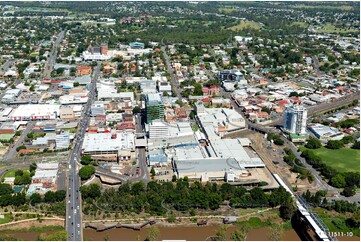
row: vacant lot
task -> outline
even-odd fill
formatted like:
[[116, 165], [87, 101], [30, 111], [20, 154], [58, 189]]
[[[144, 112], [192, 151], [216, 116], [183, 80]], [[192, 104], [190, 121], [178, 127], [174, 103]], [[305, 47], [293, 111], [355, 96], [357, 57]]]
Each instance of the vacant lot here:
[[241, 20], [239, 24], [235, 26], [228, 28], [231, 30], [236, 31], [248, 28], [255, 29], [257, 30], [261, 28], [261, 25], [259, 23], [251, 21], [245, 21]]
[[[352, 171], [356, 172], [360, 171], [360, 150], [346, 148], [342, 148], [337, 150], [333, 150], [323, 147], [318, 149], [312, 150], [315, 154], [321, 157], [323, 162], [328, 165], [336, 169], [337, 171], [342, 172]], [[302, 146], [301, 150], [305, 149]]]

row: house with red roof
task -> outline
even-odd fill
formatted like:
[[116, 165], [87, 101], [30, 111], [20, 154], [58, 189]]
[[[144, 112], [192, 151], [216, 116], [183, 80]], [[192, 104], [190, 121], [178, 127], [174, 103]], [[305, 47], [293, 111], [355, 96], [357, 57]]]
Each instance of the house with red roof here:
[[92, 73], [92, 67], [90, 66], [78, 66], [77, 68], [77, 72], [78, 76], [88, 75]]

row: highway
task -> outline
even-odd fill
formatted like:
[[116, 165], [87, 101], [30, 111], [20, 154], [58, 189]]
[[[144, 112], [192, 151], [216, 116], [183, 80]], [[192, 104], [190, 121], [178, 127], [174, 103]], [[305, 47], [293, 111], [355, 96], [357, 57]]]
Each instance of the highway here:
[[49, 79], [51, 77], [51, 73], [55, 64], [57, 56], [57, 50], [59, 45], [64, 37], [64, 35], [65, 31], [63, 29], [58, 35], [58, 36], [55, 42], [49, 55], [48, 60], [44, 68], [44, 73], [43, 71], [44, 77], [45, 79]]
[[80, 155], [83, 140], [90, 118], [90, 107], [96, 96], [96, 82], [99, 76], [101, 62], [98, 62], [98, 64], [94, 71], [94, 74], [90, 85], [89, 92], [89, 98], [86, 104], [82, 114], [82, 118], [79, 124], [77, 136], [74, 147], [69, 156], [70, 157], [69, 164], [68, 186], [66, 203], [67, 201], [67, 208], [66, 227], [68, 234], [68, 241], [82, 241], [82, 224], [81, 195], [79, 191], [81, 184], [80, 179], [78, 175], [78, 166], [81, 155]]

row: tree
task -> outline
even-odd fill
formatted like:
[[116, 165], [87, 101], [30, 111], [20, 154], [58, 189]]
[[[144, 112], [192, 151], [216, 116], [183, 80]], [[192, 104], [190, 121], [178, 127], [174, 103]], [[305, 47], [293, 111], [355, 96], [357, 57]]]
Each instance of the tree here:
[[299, 96], [298, 92], [294, 91], [292, 91], [289, 95], [289, 97], [298, 97]]
[[52, 203], [55, 202], [56, 198], [55, 197], [55, 193], [51, 191], [47, 191], [44, 196], [44, 202], [48, 203]]
[[6, 184], [0, 183], [0, 196], [13, 193], [13, 190], [10, 184]]
[[73, 85], [73, 87], [78, 87], [79, 86], [79, 82], [74, 82]]
[[177, 177], [178, 176], [174, 175], [172, 177], [172, 182], [176, 182], [177, 181]]
[[346, 186], [353, 187], [353, 186], [360, 187], [360, 173], [358, 172], [346, 172], [348, 173], [344, 173], [345, 180], [346, 182]]
[[152, 167], [150, 172], [152, 177], [152, 179], [154, 179], [156, 172], [155, 174], [155, 170], [154, 167]]
[[136, 114], [141, 112], [141, 108], [137, 106], [133, 108], [133, 114]]
[[29, 167], [29, 171], [32, 172], [36, 170], [37, 169], [37, 165], [34, 161]]
[[343, 147], [344, 147], [344, 145], [343, 141], [337, 140], [329, 140], [327, 143], [326, 148], [331, 149], [339, 149]]
[[81, 157], [81, 164], [84, 165], [89, 165], [91, 163], [92, 159], [90, 155], [85, 155]]
[[341, 188], [345, 186], [346, 184], [345, 178], [342, 174], [338, 174], [334, 176], [331, 180], [331, 185], [337, 188]]
[[150, 241], [154, 241], [159, 240], [160, 236], [160, 230], [156, 227], [152, 227], [154, 226], [150, 227], [148, 230], [148, 233], [146, 239], [146, 240]]
[[345, 144], [349, 144], [350, 143], [354, 141], [352, 140], [354, 140], [352, 136], [350, 135], [351, 136], [346, 136], [342, 138], [342, 142]]
[[271, 232], [270, 230], [269, 240], [272, 241], [281, 241], [282, 239], [283, 232], [283, 228], [281, 224], [273, 224], [275, 225], [271, 226]]
[[227, 240], [226, 237], [227, 229], [228, 229], [226, 225], [224, 224], [222, 224], [214, 237], [212, 237], [212, 240], [215, 241], [222, 241]]
[[356, 190], [355, 187], [345, 187], [343, 191], [342, 190], [342, 195], [344, 195], [346, 197], [350, 197], [355, 195], [356, 194]]
[[241, 226], [243, 227], [239, 227], [241, 228], [235, 231], [231, 234], [231, 239], [235, 241], [245, 241], [248, 233], [249, 231], [249, 227], [245, 226]]
[[26, 146], [23, 145], [16, 148], [17, 153], [18, 152], [23, 149], [26, 149]]
[[58, 231], [54, 233], [49, 234], [43, 233], [40, 234], [37, 239], [39, 241], [66, 241], [68, 236], [66, 231], [62, 230], [63, 231]]
[[95, 172], [95, 168], [93, 166], [89, 165], [85, 166], [83, 166], [79, 171], [79, 175], [81, 179], [82, 180], [86, 180], [90, 178]]
[[55, 200], [58, 202], [60, 202], [64, 200], [66, 196], [66, 191], [64, 190], [58, 190], [60, 191], [56, 191], [54, 194]]
[[318, 139], [311, 137], [310, 138], [306, 144], [305, 147], [309, 149], [317, 149], [322, 147], [322, 146], [321, 142]]
[[81, 187], [80, 186], [80, 191], [82, 195], [83, 198], [85, 199], [89, 198], [94, 199], [100, 196], [101, 194], [101, 189], [99, 185], [97, 184], [91, 184], [89, 185], [85, 185]]
[[42, 196], [41, 198], [40, 194], [36, 193], [33, 193], [30, 197], [30, 199], [29, 200], [31, 205], [34, 206], [37, 204], [42, 202]]
[[287, 220], [291, 219], [296, 210], [295, 206], [294, 206], [292, 198], [290, 197], [281, 205], [279, 209], [280, 213], [280, 217], [286, 220]]
[[23, 170], [21, 170], [19, 169], [15, 171], [15, 176], [23, 176], [24, 173]]
[[360, 142], [358, 141], [356, 141], [351, 148], [354, 149], [360, 149]]

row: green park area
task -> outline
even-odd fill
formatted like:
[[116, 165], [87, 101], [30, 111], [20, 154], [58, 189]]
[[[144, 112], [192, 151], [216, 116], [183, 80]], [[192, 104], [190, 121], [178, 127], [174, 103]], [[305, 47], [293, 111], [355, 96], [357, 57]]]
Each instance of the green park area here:
[[[317, 149], [313, 149], [314, 154], [319, 156], [325, 164], [335, 169], [339, 172], [359, 172], [360, 170], [360, 150], [347, 148], [334, 149], [328, 149], [324, 147], [322, 147]], [[300, 146], [300, 150], [304, 150], [307, 148], [301, 147]]]
[[262, 27], [261, 26], [259, 23], [251, 21], [245, 21], [241, 20], [239, 24], [235, 26], [230, 27], [229, 29], [235, 31], [246, 29], [248, 28], [258, 30]]
[[307, 28], [308, 26], [309, 25], [305, 22], [294, 22], [290, 25], [302, 27], [303, 28]]
[[325, 24], [319, 29], [317, 29], [317, 32], [322, 33], [350, 33], [357, 32], [360, 30], [354, 29], [338, 28], [331, 24]]

